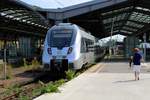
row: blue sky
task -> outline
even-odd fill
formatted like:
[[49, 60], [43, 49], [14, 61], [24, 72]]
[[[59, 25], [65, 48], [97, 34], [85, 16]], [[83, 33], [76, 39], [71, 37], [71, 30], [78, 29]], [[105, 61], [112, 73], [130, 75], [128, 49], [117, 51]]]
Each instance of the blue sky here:
[[[87, 2], [92, 1], [94, 0], [20, 0], [22, 1], [32, 5], [38, 6], [42, 8], [50, 8], [51, 9], [62, 8], [74, 5]], [[100, 0], [103, 1], [105, 0]]]

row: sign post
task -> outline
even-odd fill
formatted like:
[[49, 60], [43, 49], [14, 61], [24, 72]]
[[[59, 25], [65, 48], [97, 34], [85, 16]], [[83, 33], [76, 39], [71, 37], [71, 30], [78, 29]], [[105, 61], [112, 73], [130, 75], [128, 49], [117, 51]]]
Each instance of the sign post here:
[[4, 77], [5, 81], [7, 77], [7, 72], [6, 59], [6, 47], [4, 50]]

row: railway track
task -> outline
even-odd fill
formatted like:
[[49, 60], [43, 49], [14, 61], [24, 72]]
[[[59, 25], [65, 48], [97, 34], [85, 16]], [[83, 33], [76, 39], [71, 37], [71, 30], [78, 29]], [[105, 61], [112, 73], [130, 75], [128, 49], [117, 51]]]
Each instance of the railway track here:
[[[35, 88], [38, 88], [42, 85], [38, 84], [33, 84], [35, 85], [31, 84], [30, 85], [23, 87], [22, 86], [22, 90], [18, 92], [13, 93], [9, 95], [2, 98], [0, 99], [3, 100], [19, 100], [19, 98], [22, 98], [19, 96], [22, 96], [23, 99], [23, 96], [27, 96], [30, 97], [27, 99], [31, 99], [34, 97], [31, 96], [32, 92]], [[25, 98], [26, 97], [24, 97], [24, 98]]]
[[44, 85], [52, 81], [58, 80], [57, 79], [56, 77], [56, 79], [50, 76], [51, 75], [44, 74], [46, 75], [41, 76], [36, 79], [34, 79], [31, 83], [31, 80], [28, 84], [28, 81], [26, 84], [15, 87], [10, 88], [6, 91], [0, 94], [0, 100], [20, 100], [17, 98], [22, 98], [24, 97], [25, 99], [25, 95], [27, 97], [28, 95], [29, 99], [35, 98], [32, 96], [32, 91], [35, 89], [40, 88]]
[[[55, 82], [62, 78], [62, 77], [54, 77], [54, 76], [49, 74], [49, 73], [46, 74], [40, 77], [34, 81], [19, 87], [17, 87], [16, 91], [15, 89], [11, 91], [11, 93], [4, 92], [3, 94], [0, 94], [0, 100], [30, 100], [42, 94], [41, 90], [39, 89], [43, 89], [42, 88], [47, 86], [47, 84]], [[86, 67], [81, 70], [80, 70], [74, 74], [76, 74], [78, 75], [84, 72], [89, 68], [91, 67], [89, 66], [93, 66], [91, 65], [87, 65], [88, 67]], [[35, 91], [36, 88], [39, 93], [35, 94], [32, 92]], [[68, 80], [64, 78], [64, 75], [62, 75], [63, 77], [63, 80], [67, 81], [65, 80]]]

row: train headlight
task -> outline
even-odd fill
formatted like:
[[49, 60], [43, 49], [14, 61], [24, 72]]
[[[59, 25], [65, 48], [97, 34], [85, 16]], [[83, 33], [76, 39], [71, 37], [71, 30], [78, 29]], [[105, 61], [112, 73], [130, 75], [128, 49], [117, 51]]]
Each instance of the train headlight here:
[[73, 48], [71, 47], [69, 47], [67, 54], [70, 54], [72, 52]]
[[52, 53], [51, 48], [47, 48], [48, 55], [49, 53], [51, 56]]

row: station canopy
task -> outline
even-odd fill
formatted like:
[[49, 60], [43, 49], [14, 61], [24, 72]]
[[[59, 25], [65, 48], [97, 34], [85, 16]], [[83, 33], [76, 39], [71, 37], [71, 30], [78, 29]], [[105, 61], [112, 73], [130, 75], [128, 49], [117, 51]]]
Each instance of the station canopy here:
[[[84, 25], [89, 29], [95, 33], [95, 36], [102, 37], [110, 36], [112, 31], [113, 34], [120, 34], [128, 36], [131, 35], [139, 36], [139, 37], [143, 35], [143, 33], [149, 31], [150, 29], [150, 0], [127, 0], [116, 4], [110, 5], [112, 6], [107, 6], [98, 10], [93, 11], [83, 15], [78, 16], [78, 19], [82, 18], [80, 19], [82, 20], [77, 20], [76, 17], [71, 18], [70, 20], [74, 21], [72, 22], [77, 22], [81, 24], [84, 22]], [[107, 0], [110, 1], [112, 0]], [[114, 1], [115, 3], [115, 0]], [[102, 21], [99, 21], [100, 20]], [[103, 33], [100, 33], [101, 32]]]
[[[112, 6], [112, 8], [107, 8], [101, 13], [102, 17], [102, 20], [105, 30], [110, 33], [113, 29], [113, 33], [121, 33], [125, 35], [132, 35], [139, 36], [141, 35], [145, 32], [149, 31], [150, 21], [150, 0], [129, 0], [125, 2], [120, 3], [122, 4]], [[112, 26], [113, 24], [113, 28], [112, 30]]]
[[35, 35], [37, 33], [44, 33], [39, 35], [44, 36], [49, 26], [55, 24], [54, 21], [63, 20], [63, 22], [69, 22], [74, 23], [84, 28], [89, 31], [98, 38], [103, 38], [111, 35], [112, 31], [113, 35], [117, 34], [128, 35], [133, 35], [141, 37], [144, 33], [149, 31], [150, 30], [149, 25], [150, 27], [150, 0], [94, 0], [89, 2], [71, 6], [69, 7], [54, 9], [46, 9], [29, 5], [19, 0], [1, 0], [0, 7], [0, 26], [1, 32], [8, 30], [15, 32], [14, 31], [25, 33], [31, 33]]
[[49, 9], [39, 9], [36, 11], [43, 12], [47, 12], [48, 14], [49, 19], [52, 19], [57, 20], [57, 18], [55, 17], [58, 13], [58, 18], [60, 17], [62, 18], [64, 22], [69, 22], [77, 24], [84, 28], [88, 30], [94, 35], [99, 38], [110, 36], [111, 32], [114, 34], [131, 35], [139, 36], [143, 34], [145, 32], [149, 31], [150, 17], [150, 0], [101, 0], [93, 0], [93, 1], [86, 3], [81, 4], [69, 7], [58, 9], [53, 10]]
[[[1, 0], [0, 3], [0, 33], [1, 37], [6, 36], [6, 34], [10, 34], [11, 34], [11, 39], [12, 37], [13, 36], [18, 34], [23, 35], [30, 35], [45, 36], [45, 32], [47, 31], [48, 27], [48, 23], [46, 19], [40, 14], [37, 12], [33, 10], [32, 6], [27, 5], [18, 0]], [[12, 34], [13, 32], [15, 34]], [[9, 37], [10, 35], [8, 35]]]

